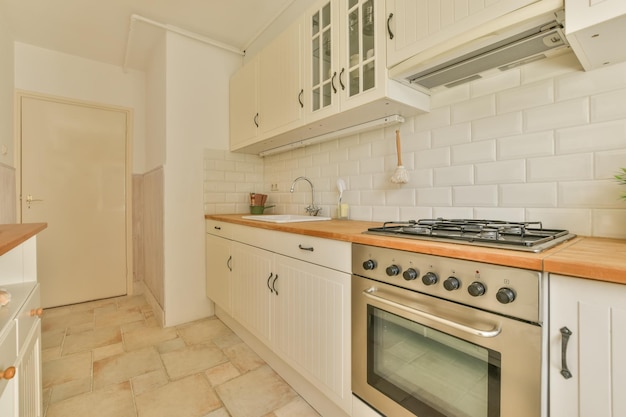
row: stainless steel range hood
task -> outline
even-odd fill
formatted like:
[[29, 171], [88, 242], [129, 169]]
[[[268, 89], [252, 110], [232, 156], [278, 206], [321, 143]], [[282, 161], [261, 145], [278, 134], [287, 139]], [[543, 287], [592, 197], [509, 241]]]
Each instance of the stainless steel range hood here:
[[390, 73], [391, 77], [402, 83], [424, 91], [433, 91], [437, 89], [448, 88], [507, 70], [531, 62], [552, 56], [569, 50], [569, 45], [565, 37], [563, 10], [551, 12], [493, 31], [470, 42], [466, 42], [456, 47], [429, 58], [421, 54], [406, 61], [391, 69]]

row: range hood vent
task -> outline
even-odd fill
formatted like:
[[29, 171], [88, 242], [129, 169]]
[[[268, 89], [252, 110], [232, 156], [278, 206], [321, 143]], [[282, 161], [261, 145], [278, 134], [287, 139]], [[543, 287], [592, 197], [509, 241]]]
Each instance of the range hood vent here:
[[[540, 21], [535, 21], [531, 27], [527, 24], [517, 27], [509, 28], [501, 33], [491, 34], [486, 37], [467, 44], [455, 51], [445, 53], [430, 61], [422, 62], [403, 70], [398, 75], [392, 74], [394, 78], [403, 83], [419, 89], [433, 90], [442, 87], [449, 88], [545, 58], [567, 51], [569, 45], [565, 36], [561, 12], [551, 14]], [[407, 62], [399, 65], [406, 68]]]

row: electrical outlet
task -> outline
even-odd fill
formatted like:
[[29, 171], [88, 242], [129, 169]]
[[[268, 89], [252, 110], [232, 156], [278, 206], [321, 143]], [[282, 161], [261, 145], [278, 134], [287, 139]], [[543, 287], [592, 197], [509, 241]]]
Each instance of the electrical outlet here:
[[272, 183], [271, 186], [271, 191], [278, 191], [278, 184], [274, 183]]

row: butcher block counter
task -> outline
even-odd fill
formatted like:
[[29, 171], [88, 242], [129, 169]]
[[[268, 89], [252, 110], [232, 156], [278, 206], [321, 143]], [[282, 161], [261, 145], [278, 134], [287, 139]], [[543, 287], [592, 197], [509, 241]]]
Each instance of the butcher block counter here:
[[284, 223], [280, 224], [244, 219], [241, 214], [228, 214], [224, 215], [206, 215], [205, 218], [271, 230], [275, 230], [324, 238], [351, 242], [428, 254], [490, 263], [603, 281], [626, 284], [626, 240], [582, 237], [578, 237], [540, 253], [525, 252], [521, 251], [470, 246], [456, 243], [447, 243], [364, 234], [363, 232], [371, 227], [380, 227], [383, 223], [351, 220], [335, 220], [308, 222]]
[[47, 223], [32, 223], [30, 224], [0, 224], [0, 256], [21, 244], [47, 227]]

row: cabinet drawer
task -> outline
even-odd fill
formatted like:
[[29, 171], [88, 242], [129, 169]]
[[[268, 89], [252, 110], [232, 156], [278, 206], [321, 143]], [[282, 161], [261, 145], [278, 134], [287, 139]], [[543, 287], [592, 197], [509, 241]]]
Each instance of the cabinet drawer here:
[[279, 232], [279, 238], [273, 241], [273, 250], [278, 253], [301, 260], [330, 268], [349, 273], [351, 269], [351, 244], [348, 242], [339, 241], [304, 235], [285, 233]]
[[[16, 343], [17, 335], [15, 321], [11, 320], [3, 330], [0, 336], [0, 371], [4, 371], [11, 366], [15, 366], [17, 357], [17, 341]], [[0, 379], [0, 396], [1, 396], [9, 380], [2, 378], [4, 379]]]
[[17, 340], [18, 350], [21, 350], [24, 345], [25, 341], [33, 326], [35, 326], [37, 322], [40, 318], [37, 313], [41, 307], [40, 300], [40, 286], [37, 284], [23, 306], [17, 318]]
[[233, 234], [232, 230], [234, 225], [230, 223], [207, 219], [206, 222], [206, 233], [213, 235], [222, 237], [227, 239], [231, 239]]

